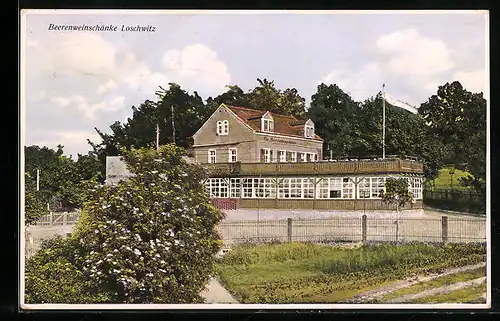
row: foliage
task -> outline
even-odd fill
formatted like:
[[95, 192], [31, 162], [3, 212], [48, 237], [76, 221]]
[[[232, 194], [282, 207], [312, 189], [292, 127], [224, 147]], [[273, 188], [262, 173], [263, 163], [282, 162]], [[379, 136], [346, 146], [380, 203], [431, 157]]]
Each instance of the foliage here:
[[93, 287], [90, 279], [86, 277], [82, 269], [83, 262], [86, 251], [75, 238], [63, 238], [59, 237], [47, 240], [43, 242], [40, 250], [27, 261], [25, 273], [25, 291], [26, 295], [25, 300], [26, 303], [49, 303], [53, 304], [60, 303], [74, 304], [97, 303], [102, 303], [108, 301], [106, 294]]
[[263, 245], [236, 247], [226, 254], [218, 266], [219, 278], [240, 303], [332, 303], [345, 301], [358, 294], [406, 278], [440, 271], [445, 268], [462, 266], [482, 262], [486, 253], [484, 244], [448, 244], [440, 247], [422, 243], [367, 245], [352, 249], [305, 243], [289, 243], [277, 245]]
[[[31, 182], [36, 179], [37, 171], [39, 169], [39, 186], [38, 199], [45, 203], [53, 203], [56, 199], [60, 200], [60, 205], [66, 208], [75, 208], [81, 205], [83, 190], [83, 181], [92, 179], [102, 180], [104, 176], [97, 158], [90, 154], [86, 155], [78, 154], [75, 162], [71, 157], [64, 155], [63, 146], [59, 145], [57, 151], [44, 146], [41, 148], [36, 145], [25, 147], [25, 173], [28, 174], [26, 184], [27, 191], [32, 187]], [[30, 202], [33, 200], [30, 195]]]
[[430, 131], [439, 139], [443, 141], [444, 145], [449, 146], [451, 150], [446, 156], [445, 163], [450, 164], [462, 165], [467, 171], [471, 173], [471, 177], [467, 178], [464, 183], [470, 186], [474, 186], [481, 193], [485, 193], [486, 165], [486, 101], [481, 93], [472, 93], [468, 91], [457, 81], [438, 87], [437, 94], [431, 96], [428, 100], [420, 106], [419, 111], [423, 116], [427, 123]]
[[200, 302], [199, 294], [205, 287], [212, 272], [215, 255], [220, 248], [221, 242], [215, 227], [222, 218], [222, 214], [211, 203], [200, 182], [206, 176], [202, 169], [183, 160], [184, 152], [181, 148], [168, 144], [161, 147], [159, 151], [144, 148], [131, 150], [123, 155], [130, 170], [135, 176], [114, 186], [98, 186], [88, 194], [82, 212], [86, 213], [73, 234], [78, 239], [88, 252], [83, 267], [87, 277], [91, 279], [94, 287], [102, 289], [109, 297], [110, 303], [187, 303]]
[[387, 177], [385, 184], [385, 191], [381, 194], [383, 202], [390, 204], [396, 204], [402, 208], [407, 204], [413, 202], [413, 194], [409, 190], [409, 184], [407, 179], [403, 177], [399, 178], [393, 177]]
[[46, 202], [42, 197], [41, 193], [36, 191], [36, 180], [31, 177], [30, 173], [25, 173], [25, 224], [29, 225], [37, 221], [39, 218], [48, 213]]

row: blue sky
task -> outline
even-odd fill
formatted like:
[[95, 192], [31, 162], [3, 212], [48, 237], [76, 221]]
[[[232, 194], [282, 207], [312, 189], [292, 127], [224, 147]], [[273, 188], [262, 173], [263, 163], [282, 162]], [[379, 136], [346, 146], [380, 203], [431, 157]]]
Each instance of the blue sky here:
[[[336, 84], [359, 101], [375, 96], [385, 82], [387, 94], [418, 106], [436, 92], [438, 85], [458, 79], [469, 91], [478, 92], [487, 90], [485, 70], [487, 61], [485, 46], [487, 13], [479, 11], [453, 13], [353, 12], [277, 13], [161, 11], [157, 12], [69, 12], [59, 11], [25, 12], [23, 45], [25, 62], [23, 70], [25, 113], [25, 145], [36, 144], [53, 148], [62, 143], [67, 154], [86, 153], [89, 149], [86, 139], [100, 141], [93, 127], [106, 131], [115, 120], [122, 121], [131, 115], [131, 106], [154, 98], [154, 91], [160, 85], [176, 82], [190, 92], [196, 90], [204, 99], [225, 92], [225, 85], [238, 85], [248, 91], [257, 85], [257, 78], [273, 79], [277, 87], [283, 89], [294, 87], [309, 102], [319, 83]], [[116, 25], [117, 32], [61, 31], [47, 30], [50, 23], [57, 25]], [[120, 32], [122, 26], [155, 26], [155, 32]]]

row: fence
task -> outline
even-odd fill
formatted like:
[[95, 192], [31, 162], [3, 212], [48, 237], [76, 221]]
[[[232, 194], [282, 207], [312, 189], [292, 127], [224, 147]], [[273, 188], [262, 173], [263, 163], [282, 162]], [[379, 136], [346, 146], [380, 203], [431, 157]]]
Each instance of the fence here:
[[458, 211], [463, 212], [482, 214], [486, 214], [486, 200], [485, 195], [481, 195], [474, 190], [451, 190], [446, 189], [440, 190], [423, 190], [423, 201], [425, 205], [446, 210]]
[[35, 226], [50, 226], [69, 225], [76, 224], [80, 215], [79, 211], [75, 211], [73, 212], [50, 212], [50, 214], [44, 215], [40, 219], [36, 221]]
[[445, 216], [435, 219], [407, 218], [368, 218], [365, 214], [361, 217], [338, 217], [319, 219], [287, 219], [275, 220], [228, 222], [220, 224], [219, 229], [225, 246], [229, 247], [244, 243], [291, 242], [291, 241], [304, 242], [407, 242], [415, 241], [439, 243], [486, 242], [486, 230], [485, 219], [479, 218], [449, 218]]

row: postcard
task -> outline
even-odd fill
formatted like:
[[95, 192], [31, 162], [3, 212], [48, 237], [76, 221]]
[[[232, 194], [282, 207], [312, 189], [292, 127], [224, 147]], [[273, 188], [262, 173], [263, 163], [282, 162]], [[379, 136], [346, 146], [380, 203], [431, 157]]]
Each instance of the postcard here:
[[20, 299], [22, 310], [71, 309], [295, 309], [485, 309], [491, 307], [489, 115], [489, 15], [487, 11], [381, 11], [37, 10], [21, 10], [21, 150]]

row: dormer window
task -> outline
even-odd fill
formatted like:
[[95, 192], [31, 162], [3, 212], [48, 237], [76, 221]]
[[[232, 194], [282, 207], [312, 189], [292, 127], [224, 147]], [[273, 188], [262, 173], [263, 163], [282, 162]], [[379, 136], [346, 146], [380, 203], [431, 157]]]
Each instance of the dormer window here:
[[268, 111], [267, 113], [262, 116], [261, 121], [261, 130], [264, 132], [272, 132], [274, 129], [274, 122], [272, 117]]
[[314, 128], [314, 124], [310, 119], [305, 123], [304, 128], [304, 136], [308, 138], [313, 138], [315, 137]]
[[222, 121], [218, 121], [217, 124], [217, 135], [228, 135], [229, 131], [229, 124], [228, 120], [224, 120]]

